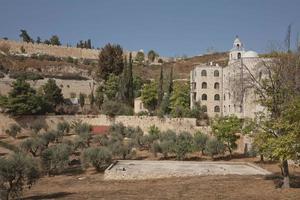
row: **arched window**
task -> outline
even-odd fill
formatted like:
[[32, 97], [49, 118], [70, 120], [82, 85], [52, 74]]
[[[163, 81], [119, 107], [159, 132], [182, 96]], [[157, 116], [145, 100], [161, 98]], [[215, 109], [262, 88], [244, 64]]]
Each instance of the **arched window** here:
[[207, 71], [206, 70], [202, 70], [201, 72], [201, 76], [207, 76]]
[[207, 112], [207, 107], [208, 106], [204, 105], [202, 107], [203, 112]]
[[217, 81], [214, 85], [214, 89], [219, 89], [220, 87], [220, 85]]
[[215, 106], [214, 108], [214, 112], [220, 112], [220, 107], [219, 106]]
[[219, 101], [220, 100], [220, 96], [221, 95], [217, 94], [214, 96], [214, 100]]
[[226, 95], [224, 93], [224, 102], [226, 99]]
[[206, 94], [202, 94], [202, 100], [207, 100], [207, 95]]
[[242, 58], [241, 57], [241, 55], [240, 51], [237, 55], [238, 59]]
[[226, 112], [226, 106], [224, 104], [224, 112]]
[[217, 70], [214, 71], [214, 76], [217, 77], [219, 77], [219, 71]]
[[204, 82], [202, 84], [202, 89], [206, 89], [207, 88], [207, 84], [208, 83]]

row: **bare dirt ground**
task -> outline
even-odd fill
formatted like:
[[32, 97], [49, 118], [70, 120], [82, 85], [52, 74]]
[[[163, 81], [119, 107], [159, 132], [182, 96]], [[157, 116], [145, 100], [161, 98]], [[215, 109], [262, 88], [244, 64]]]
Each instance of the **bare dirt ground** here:
[[[146, 180], [129, 180], [125, 181], [111, 180], [104, 180], [103, 174], [97, 173], [92, 169], [82, 174], [72, 175], [63, 175], [52, 177], [44, 177], [35, 185], [31, 189], [25, 192], [24, 199], [28, 200], [45, 199], [65, 199], [69, 200], [90, 199], [177, 199], [200, 199], [211, 200], [209, 199], [252, 200], [268, 199], [275, 200], [300, 200], [300, 169], [291, 167], [290, 170], [293, 176], [292, 179], [293, 188], [285, 190], [278, 188], [280, 170], [277, 163], [255, 163], [258, 165], [274, 173], [272, 176], [241, 176], [237, 175], [215, 176], [197, 176], [191, 177], [169, 178]], [[256, 162], [257, 158], [252, 159], [234, 159], [230, 161], [239, 161]]]

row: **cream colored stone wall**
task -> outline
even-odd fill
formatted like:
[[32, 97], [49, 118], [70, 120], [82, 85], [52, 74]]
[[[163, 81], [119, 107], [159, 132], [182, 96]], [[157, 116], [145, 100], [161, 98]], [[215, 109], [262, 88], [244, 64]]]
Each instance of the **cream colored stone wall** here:
[[126, 126], [139, 127], [146, 133], [148, 132], [150, 126], [154, 125], [158, 127], [160, 130], [165, 131], [170, 129], [177, 132], [186, 131], [193, 133], [200, 129], [204, 133], [210, 133], [210, 127], [196, 127], [196, 119], [190, 118], [169, 118], [161, 119], [157, 117], [141, 116], [142, 117], [134, 116], [118, 116], [113, 119], [111, 119], [105, 115], [95, 115], [91, 116], [85, 115], [78, 115], [70, 116], [72, 115], [52, 116], [31, 116], [21, 117], [14, 119], [0, 113], [0, 134], [5, 134], [4, 131], [8, 128], [9, 124], [16, 123], [23, 127], [27, 127], [36, 121], [43, 123], [50, 128], [55, 127], [58, 122], [63, 121], [71, 122], [75, 120], [83, 120], [81, 121], [93, 125], [100, 125], [109, 126], [115, 123], [122, 123]]
[[[53, 79], [55, 80], [57, 85], [62, 89], [62, 93], [65, 98], [69, 98], [71, 93], [75, 93], [78, 98], [79, 94], [79, 93], [83, 93], [87, 95], [89, 95], [91, 91], [89, 84], [93, 82], [92, 80], [69, 80]], [[11, 86], [13, 81], [15, 81], [16, 80], [12, 79], [5, 77], [7, 78], [0, 79], [0, 94], [5, 95], [11, 90]], [[43, 80], [32, 81], [28, 81], [33, 88], [37, 89], [46, 83], [48, 79], [41, 79]]]

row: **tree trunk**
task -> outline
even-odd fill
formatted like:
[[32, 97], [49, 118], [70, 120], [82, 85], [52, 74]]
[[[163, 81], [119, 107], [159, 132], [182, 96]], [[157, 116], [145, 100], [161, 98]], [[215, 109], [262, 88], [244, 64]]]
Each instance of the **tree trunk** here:
[[282, 166], [283, 180], [282, 188], [290, 188], [290, 180], [289, 173], [288, 162], [287, 160], [283, 160], [282, 162]]
[[260, 154], [260, 162], [264, 162], [264, 158], [263, 154]]

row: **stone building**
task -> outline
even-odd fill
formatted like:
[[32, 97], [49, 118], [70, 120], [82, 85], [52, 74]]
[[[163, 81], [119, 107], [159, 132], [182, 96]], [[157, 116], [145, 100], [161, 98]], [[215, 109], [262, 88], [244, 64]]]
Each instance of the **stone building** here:
[[191, 107], [193, 107], [197, 101], [204, 107], [209, 117], [235, 115], [241, 118], [254, 118], [257, 112], [263, 111], [262, 107], [255, 103], [256, 96], [253, 89], [247, 81], [249, 81], [249, 76], [261, 76], [261, 72], [256, 71], [258, 66], [267, 59], [259, 58], [257, 53], [253, 51], [245, 51], [243, 44], [237, 36], [233, 43], [233, 47], [229, 53], [229, 61], [227, 66], [223, 67], [216, 65], [212, 63], [208, 64], [197, 65], [190, 73], [191, 89]]

